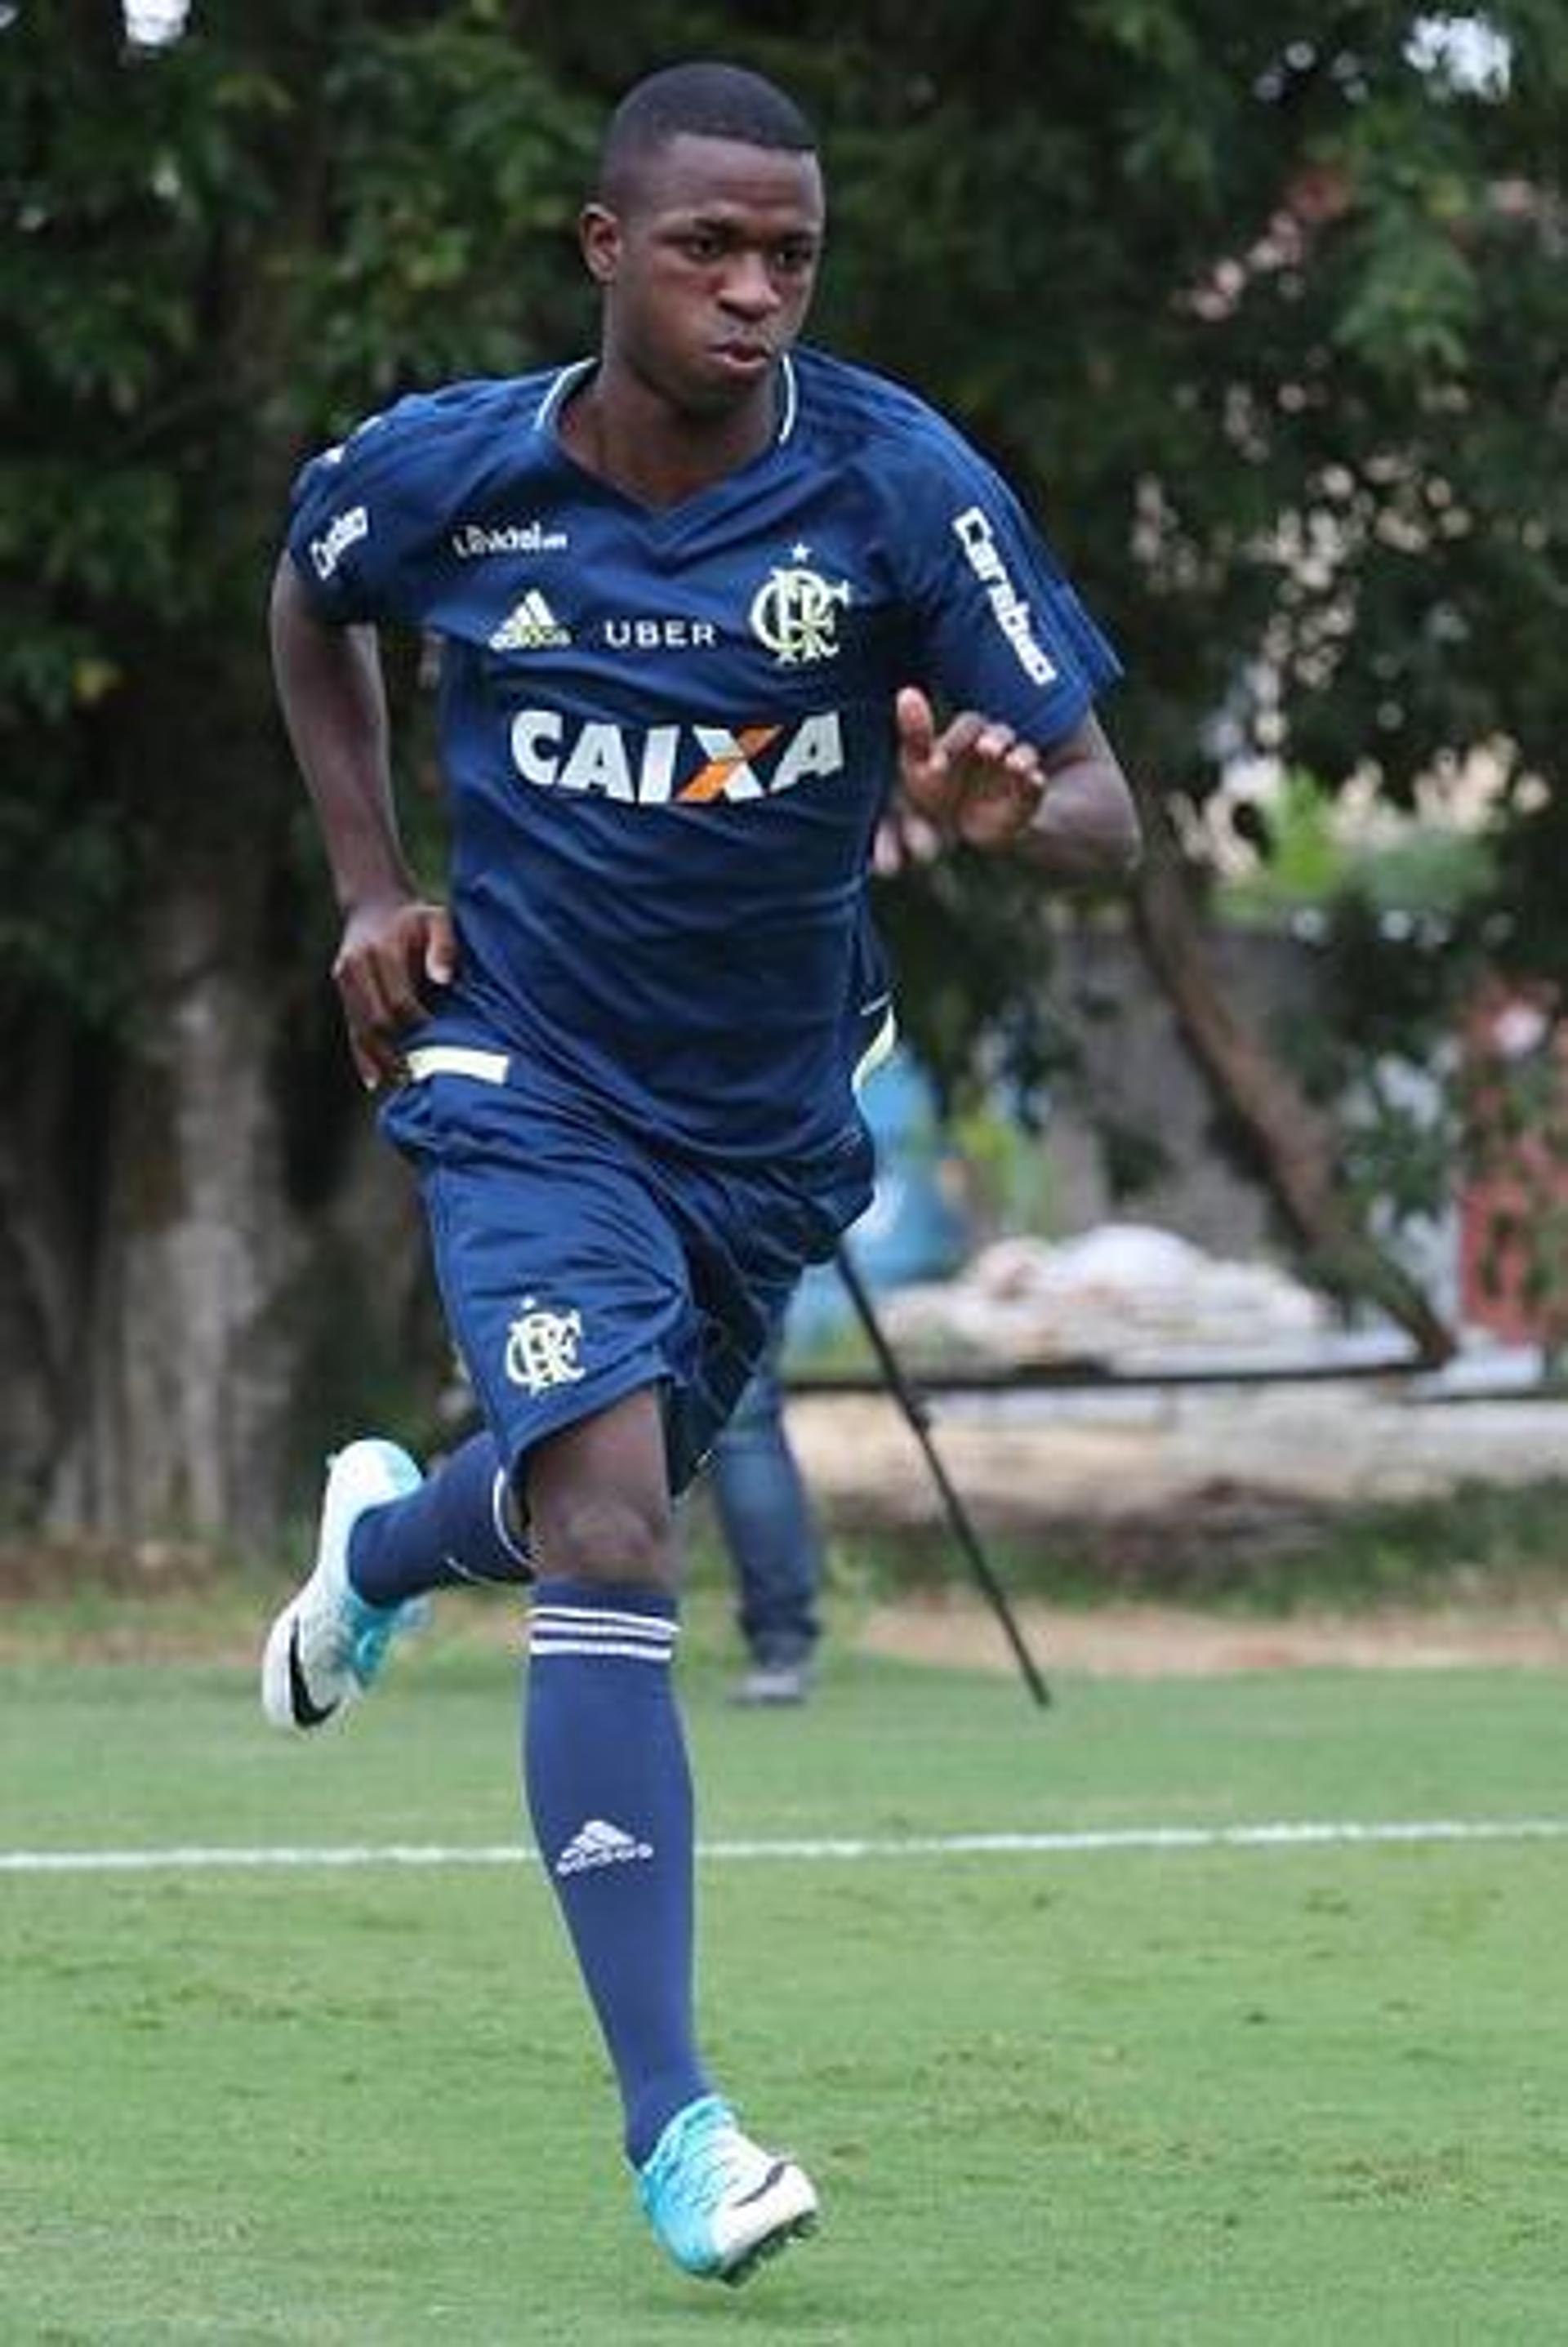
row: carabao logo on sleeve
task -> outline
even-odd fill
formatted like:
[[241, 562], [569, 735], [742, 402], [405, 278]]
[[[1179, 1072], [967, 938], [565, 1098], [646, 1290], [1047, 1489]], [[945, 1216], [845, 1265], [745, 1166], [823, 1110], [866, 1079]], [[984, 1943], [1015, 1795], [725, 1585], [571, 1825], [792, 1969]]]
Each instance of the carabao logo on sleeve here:
[[367, 507], [359, 505], [342, 511], [333, 517], [321, 536], [311, 539], [309, 545], [310, 559], [319, 579], [324, 583], [333, 576], [343, 555], [354, 545], [368, 536], [371, 525]]
[[1040, 686], [1051, 684], [1059, 671], [1034, 635], [1030, 606], [1018, 591], [998, 547], [991, 523], [982, 508], [976, 505], [954, 516], [951, 525], [969, 564], [985, 590], [991, 611], [1027, 674]]

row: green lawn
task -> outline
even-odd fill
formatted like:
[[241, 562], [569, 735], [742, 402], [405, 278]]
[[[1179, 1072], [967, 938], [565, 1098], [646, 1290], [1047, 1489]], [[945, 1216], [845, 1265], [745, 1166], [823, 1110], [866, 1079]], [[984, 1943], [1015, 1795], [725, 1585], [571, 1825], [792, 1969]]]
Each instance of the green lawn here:
[[[0, 2341], [569, 2343], [580, 2347], [681, 2341], [966, 2342], [1509, 2342], [1568, 2338], [1568, 2004], [1562, 1988], [1568, 1840], [1489, 1841], [705, 1860], [702, 2003], [713, 2065], [757, 2131], [798, 2149], [824, 2190], [825, 2230], [738, 2294], [683, 2282], [646, 2240], [618, 2159], [611, 2096], [539, 1872], [530, 1865], [0, 1873]], [[1222, 1681], [1063, 1681], [1049, 1714], [1032, 1712], [1015, 1682], [831, 1657], [820, 1699], [803, 1716], [735, 1714], [711, 1640], [685, 1673], [706, 1840], [772, 1842], [1316, 1820], [1519, 1819], [1568, 1815], [1568, 1690], [1550, 1673], [1275, 1674]], [[265, 1731], [240, 1664], [70, 1662], [42, 1642], [0, 1671], [0, 1849], [497, 1844], [517, 1841], [515, 1664], [495, 1643], [447, 1633], [408, 1656], [344, 1734], [295, 1747]]]

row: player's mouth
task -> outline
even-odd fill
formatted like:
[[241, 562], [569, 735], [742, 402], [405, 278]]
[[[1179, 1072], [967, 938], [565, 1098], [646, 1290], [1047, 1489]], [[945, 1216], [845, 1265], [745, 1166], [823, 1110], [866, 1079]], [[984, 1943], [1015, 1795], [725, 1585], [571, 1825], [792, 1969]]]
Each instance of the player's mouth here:
[[774, 363], [774, 354], [771, 345], [764, 342], [736, 338], [712, 346], [712, 356], [725, 373], [749, 379], [764, 374]]

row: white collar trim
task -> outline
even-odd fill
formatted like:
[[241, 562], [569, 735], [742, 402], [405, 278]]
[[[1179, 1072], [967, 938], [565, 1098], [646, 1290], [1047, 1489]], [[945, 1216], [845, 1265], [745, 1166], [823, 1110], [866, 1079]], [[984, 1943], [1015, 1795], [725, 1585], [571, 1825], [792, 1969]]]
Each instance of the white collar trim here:
[[[558, 371], [537, 412], [534, 428], [541, 432], [550, 427], [569, 390], [598, 364], [597, 359], [590, 357], [568, 364]], [[791, 354], [786, 351], [780, 358], [783, 390], [779, 425], [774, 444], [782, 446], [792, 436], [799, 414], [800, 400], [798, 380]]]

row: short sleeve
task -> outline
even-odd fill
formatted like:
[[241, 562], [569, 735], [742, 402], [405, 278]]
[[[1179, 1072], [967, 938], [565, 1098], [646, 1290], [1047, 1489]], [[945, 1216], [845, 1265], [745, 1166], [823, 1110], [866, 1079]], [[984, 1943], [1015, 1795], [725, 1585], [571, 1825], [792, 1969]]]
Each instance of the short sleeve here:
[[1014, 494], [989, 465], [956, 435], [946, 435], [928, 453], [905, 508], [913, 529], [908, 581], [922, 677], [952, 707], [968, 707], [1012, 724], [1026, 738], [1047, 749], [1078, 725], [1097, 694], [1122, 675], [1121, 662]]
[[331, 622], [419, 622], [430, 555], [440, 541], [440, 517], [428, 456], [432, 399], [414, 395], [363, 423], [346, 440], [307, 461], [294, 481], [287, 530], [287, 549], [319, 615]]

